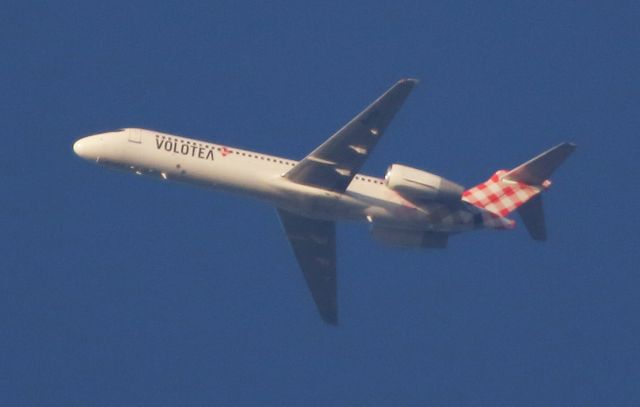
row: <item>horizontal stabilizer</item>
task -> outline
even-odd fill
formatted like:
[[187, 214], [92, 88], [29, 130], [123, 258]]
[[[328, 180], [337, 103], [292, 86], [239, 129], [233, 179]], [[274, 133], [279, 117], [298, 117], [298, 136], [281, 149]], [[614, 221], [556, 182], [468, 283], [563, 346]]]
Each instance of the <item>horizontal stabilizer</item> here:
[[530, 235], [534, 240], [541, 241], [546, 241], [547, 237], [542, 197], [541, 195], [536, 195], [517, 209], [517, 211]]
[[534, 186], [541, 185], [547, 180], [559, 165], [563, 163], [566, 158], [575, 150], [576, 145], [571, 143], [562, 143], [519, 166], [505, 174], [502, 178], [509, 181], [521, 182], [525, 184]]

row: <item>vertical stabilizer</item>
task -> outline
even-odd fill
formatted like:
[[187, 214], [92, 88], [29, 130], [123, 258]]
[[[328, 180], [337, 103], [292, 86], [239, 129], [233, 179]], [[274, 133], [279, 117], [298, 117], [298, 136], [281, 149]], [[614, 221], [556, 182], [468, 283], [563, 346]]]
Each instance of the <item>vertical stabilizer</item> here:
[[569, 143], [562, 143], [511, 170], [499, 170], [487, 181], [463, 192], [462, 200], [475, 206], [486, 210], [497, 216], [504, 217], [513, 211], [517, 210], [531, 236], [536, 240], [543, 241], [547, 236], [542, 202], [542, 198], [539, 194], [551, 185], [550, 176], [565, 160], [575, 149], [576, 145]]
[[508, 174], [508, 170], [499, 170], [488, 180], [464, 192], [462, 196], [462, 200], [475, 206], [486, 210], [501, 217], [507, 216], [510, 213], [538, 194], [546, 187], [550, 185], [550, 182], [546, 182], [539, 186], [535, 185], [528, 185], [520, 182], [508, 181], [503, 178]]

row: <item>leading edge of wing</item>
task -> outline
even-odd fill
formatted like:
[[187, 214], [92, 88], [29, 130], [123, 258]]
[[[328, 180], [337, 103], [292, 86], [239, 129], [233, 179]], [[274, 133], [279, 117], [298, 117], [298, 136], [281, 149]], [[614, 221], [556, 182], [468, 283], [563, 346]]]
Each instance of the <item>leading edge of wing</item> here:
[[400, 108], [407, 97], [418, 82], [416, 79], [402, 79], [394, 85], [370, 105], [285, 174], [285, 178], [297, 183], [314, 186], [337, 192], [344, 192], [355, 175], [364, 163], [393, 118]]
[[336, 248], [336, 230], [334, 222], [313, 219], [297, 215], [282, 209], [277, 209], [282, 224], [318, 310], [323, 320], [327, 323], [333, 325], [338, 325], [337, 300]]

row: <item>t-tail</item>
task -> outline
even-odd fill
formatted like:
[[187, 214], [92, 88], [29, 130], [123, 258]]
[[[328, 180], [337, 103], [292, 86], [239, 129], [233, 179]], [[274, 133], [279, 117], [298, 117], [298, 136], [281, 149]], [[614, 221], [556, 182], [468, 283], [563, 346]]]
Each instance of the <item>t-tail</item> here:
[[570, 143], [562, 143], [511, 170], [499, 170], [488, 180], [464, 192], [461, 199], [477, 207], [482, 208], [502, 218], [517, 210], [533, 240], [546, 241], [546, 230], [542, 200], [540, 193], [551, 185], [549, 178], [554, 171], [575, 149], [577, 145]]

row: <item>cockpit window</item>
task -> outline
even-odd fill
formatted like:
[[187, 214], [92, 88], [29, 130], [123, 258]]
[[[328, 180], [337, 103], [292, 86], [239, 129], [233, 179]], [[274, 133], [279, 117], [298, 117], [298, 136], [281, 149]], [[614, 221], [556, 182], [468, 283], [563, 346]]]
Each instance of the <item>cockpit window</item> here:
[[121, 128], [121, 129], [105, 131], [96, 132], [94, 133], [86, 134], [83, 136], [81, 137], [91, 136], [95, 136], [110, 133], [122, 132], [128, 129], [124, 128]]

